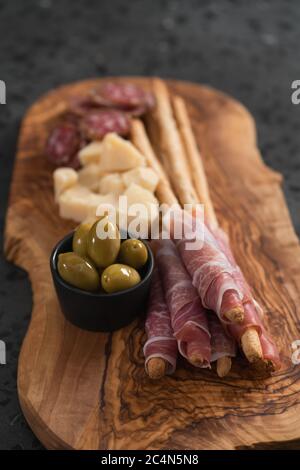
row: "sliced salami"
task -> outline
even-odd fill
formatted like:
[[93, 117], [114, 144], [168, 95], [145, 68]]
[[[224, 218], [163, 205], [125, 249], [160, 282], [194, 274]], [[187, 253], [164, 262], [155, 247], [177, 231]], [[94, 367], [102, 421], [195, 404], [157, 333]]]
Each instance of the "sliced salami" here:
[[130, 83], [120, 83], [108, 82], [92, 92], [94, 102], [102, 106], [119, 108], [134, 113], [136, 115], [140, 115], [153, 107], [155, 103], [155, 100], [153, 94], [145, 91], [137, 85]]
[[165, 301], [158, 269], [155, 267], [152, 280], [150, 295], [147, 312], [147, 317], [145, 327], [147, 336], [147, 340], [144, 346], [145, 366], [147, 371], [147, 364], [151, 358], [160, 358], [166, 361], [167, 365], [166, 373], [170, 374], [174, 372], [176, 367], [177, 353], [178, 352], [176, 339], [174, 337], [171, 325], [170, 313]]
[[57, 166], [69, 166], [80, 147], [80, 134], [76, 125], [70, 122], [64, 122], [53, 129], [48, 138], [46, 145], [46, 154], [50, 162]]
[[70, 113], [78, 117], [81, 117], [92, 111], [96, 111], [99, 110], [100, 106], [96, 104], [92, 98], [93, 97], [86, 96], [82, 96], [84, 97], [73, 97], [69, 100], [69, 104], [68, 109]]
[[80, 124], [80, 127], [84, 136], [88, 139], [93, 140], [101, 140], [107, 133], [114, 132], [122, 136], [126, 136], [130, 130], [130, 120], [124, 112], [110, 109], [110, 110], [91, 111], [84, 116], [83, 117]]

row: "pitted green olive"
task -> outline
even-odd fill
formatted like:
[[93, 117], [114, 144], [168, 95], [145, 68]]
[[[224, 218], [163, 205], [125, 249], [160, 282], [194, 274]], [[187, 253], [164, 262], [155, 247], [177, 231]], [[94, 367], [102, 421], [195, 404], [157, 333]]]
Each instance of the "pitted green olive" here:
[[[96, 221], [93, 225], [88, 234], [87, 241], [87, 255], [96, 266], [104, 268], [114, 263], [118, 255], [120, 247], [120, 235], [118, 229], [106, 216], [99, 221]], [[108, 236], [104, 238], [106, 233]]]
[[94, 221], [90, 221], [92, 222], [85, 222], [79, 225], [74, 234], [73, 237], [72, 247], [74, 252], [83, 257], [87, 257], [87, 240], [88, 234], [90, 230], [93, 225]]
[[107, 293], [111, 293], [121, 291], [132, 287], [138, 284], [141, 280], [139, 273], [133, 268], [127, 265], [121, 264], [113, 264], [106, 268], [103, 272], [101, 278], [101, 283], [103, 288]]
[[122, 242], [119, 254], [119, 258], [120, 262], [128, 265], [136, 269], [141, 268], [147, 261], [148, 257], [148, 253], [147, 249], [145, 245], [142, 241], [135, 239], [129, 239]]
[[58, 271], [63, 280], [72, 285], [81, 289], [89, 291], [95, 291], [100, 289], [100, 279], [99, 275], [97, 271], [91, 263], [87, 260], [83, 258], [76, 253], [72, 252], [66, 252], [68, 253], [63, 253], [58, 256], [58, 263], [57, 265]]

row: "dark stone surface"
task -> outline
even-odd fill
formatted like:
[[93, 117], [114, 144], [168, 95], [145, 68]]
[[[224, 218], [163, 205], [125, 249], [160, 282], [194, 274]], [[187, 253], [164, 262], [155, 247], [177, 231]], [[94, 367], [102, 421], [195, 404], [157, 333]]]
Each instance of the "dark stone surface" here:
[[[0, 220], [2, 233], [19, 123], [27, 107], [44, 92], [60, 84], [90, 77], [108, 75], [159, 75], [210, 84], [234, 96], [245, 104], [253, 114], [257, 122], [259, 142], [266, 163], [284, 174], [286, 195], [298, 234], [300, 230], [299, 210], [300, 206], [300, 157], [299, 125], [300, 107], [291, 104], [291, 82], [300, 77], [298, 50], [300, 39], [300, 3], [296, 0], [215, 1], [195, 0], [152, 1], [142, 0], [91, 0], [87, 1], [47, 0], [0, 0], [0, 79], [5, 80], [7, 87], [7, 106], [0, 106]], [[30, 284], [25, 273], [1, 259], [0, 268], [0, 339], [5, 340], [7, 347], [7, 366], [0, 365], [0, 449], [36, 449], [42, 448], [26, 424], [19, 407], [16, 388], [16, 368], [21, 342], [27, 328], [32, 305]]]

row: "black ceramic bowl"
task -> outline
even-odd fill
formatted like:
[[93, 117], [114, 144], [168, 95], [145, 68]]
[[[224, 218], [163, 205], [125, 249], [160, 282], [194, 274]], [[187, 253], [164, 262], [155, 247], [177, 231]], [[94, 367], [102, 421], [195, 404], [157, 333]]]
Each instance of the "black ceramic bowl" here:
[[144, 242], [148, 250], [148, 259], [146, 265], [139, 271], [142, 279], [139, 284], [129, 289], [111, 294], [97, 293], [91, 293], [75, 287], [65, 282], [58, 273], [57, 266], [58, 255], [67, 252], [72, 251], [72, 242], [73, 232], [69, 234], [56, 245], [51, 255], [50, 262], [50, 266], [54, 284], [61, 308], [64, 315], [69, 321], [80, 328], [92, 331], [100, 331], [107, 332], [119, 329], [127, 325], [132, 322], [134, 318], [144, 313], [149, 292], [154, 263], [153, 255], [148, 244]]

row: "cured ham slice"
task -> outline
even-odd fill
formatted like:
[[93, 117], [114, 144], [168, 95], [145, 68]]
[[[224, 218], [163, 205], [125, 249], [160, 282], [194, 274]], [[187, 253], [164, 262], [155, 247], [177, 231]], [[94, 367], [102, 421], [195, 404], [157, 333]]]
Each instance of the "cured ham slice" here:
[[184, 266], [178, 254], [174, 243], [170, 240], [161, 240], [156, 242], [156, 260], [161, 276], [165, 293], [166, 301], [171, 314], [171, 322], [175, 336], [177, 340], [180, 353], [191, 363], [199, 367], [210, 367], [211, 354], [210, 335], [206, 312], [202, 305], [197, 291], [192, 284], [191, 279]]
[[191, 247], [192, 241], [196, 241], [197, 237], [195, 233], [196, 228], [194, 218], [188, 214], [181, 212], [176, 212], [172, 214], [174, 223], [183, 223], [183, 237], [175, 241], [178, 250], [187, 270], [192, 278], [193, 285], [197, 289], [202, 301], [203, 307], [215, 311], [222, 322], [241, 321], [243, 317], [243, 306], [244, 296], [234, 278], [234, 269], [225, 255], [222, 251], [216, 239], [205, 224], [198, 220], [196, 224], [201, 224], [200, 230], [202, 234], [201, 246], [196, 248]]
[[[273, 342], [267, 335], [261, 322], [263, 311], [254, 298], [246, 281], [232, 254], [227, 236], [218, 226], [218, 222], [210, 196], [203, 163], [192, 128], [185, 103], [182, 98], [175, 96], [173, 99], [173, 106], [176, 122], [180, 132], [177, 131], [176, 126], [172, 128], [172, 121], [168, 120], [167, 133], [179, 134], [181, 138], [185, 152], [183, 156], [181, 151], [174, 153], [173, 158], [187, 160], [190, 168], [190, 177], [185, 178], [183, 171], [179, 177], [177, 174], [173, 183], [175, 188], [185, 179], [185, 184], [189, 180], [194, 186], [197, 196], [197, 201], [205, 205], [206, 218], [212, 232], [220, 247], [226, 255], [234, 270], [232, 274], [235, 281], [239, 289], [243, 296], [244, 318], [242, 324], [238, 325], [227, 325], [228, 330], [232, 330], [233, 336], [240, 341], [241, 347], [245, 355], [250, 362], [256, 363], [257, 367], [269, 368], [269, 370], [278, 368], [280, 365], [280, 360], [278, 352]], [[168, 91], [162, 82], [155, 86], [157, 103], [169, 102]], [[188, 202], [184, 196], [180, 203], [184, 204]], [[160, 119], [164, 120], [164, 115], [160, 114]], [[172, 156], [168, 155], [171, 161]], [[168, 106], [170, 110], [170, 103]]]
[[176, 340], [174, 337], [171, 324], [170, 313], [165, 301], [158, 269], [156, 267], [154, 270], [149, 299], [145, 329], [148, 338], [144, 346], [145, 366], [147, 371], [150, 359], [159, 358], [165, 361], [166, 366], [165, 374], [172, 374], [175, 370], [178, 350]]
[[216, 315], [212, 312], [209, 312], [208, 315], [209, 328], [211, 336], [211, 362], [217, 361], [219, 359], [223, 357], [236, 357], [236, 344], [235, 340], [226, 333], [223, 326]]
[[281, 363], [279, 353], [274, 343], [268, 334], [262, 322], [263, 314], [263, 309], [254, 298], [250, 288], [241, 270], [237, 264], [230, 247], [228, 237], [220, 227], [214, 229], [214, 234], [220, 246], [232, 265], [234, 269], [233, 275], [235, 280], [244, 296], [244, 319], [242, 323], [238, 325], [228, 325], [228, 331], [239, 343], [243, 335], [248, 328], [255, 328], [259, 335], [263, 357], [263, 359], [271, 364], [273, 369], [279, 369]]

